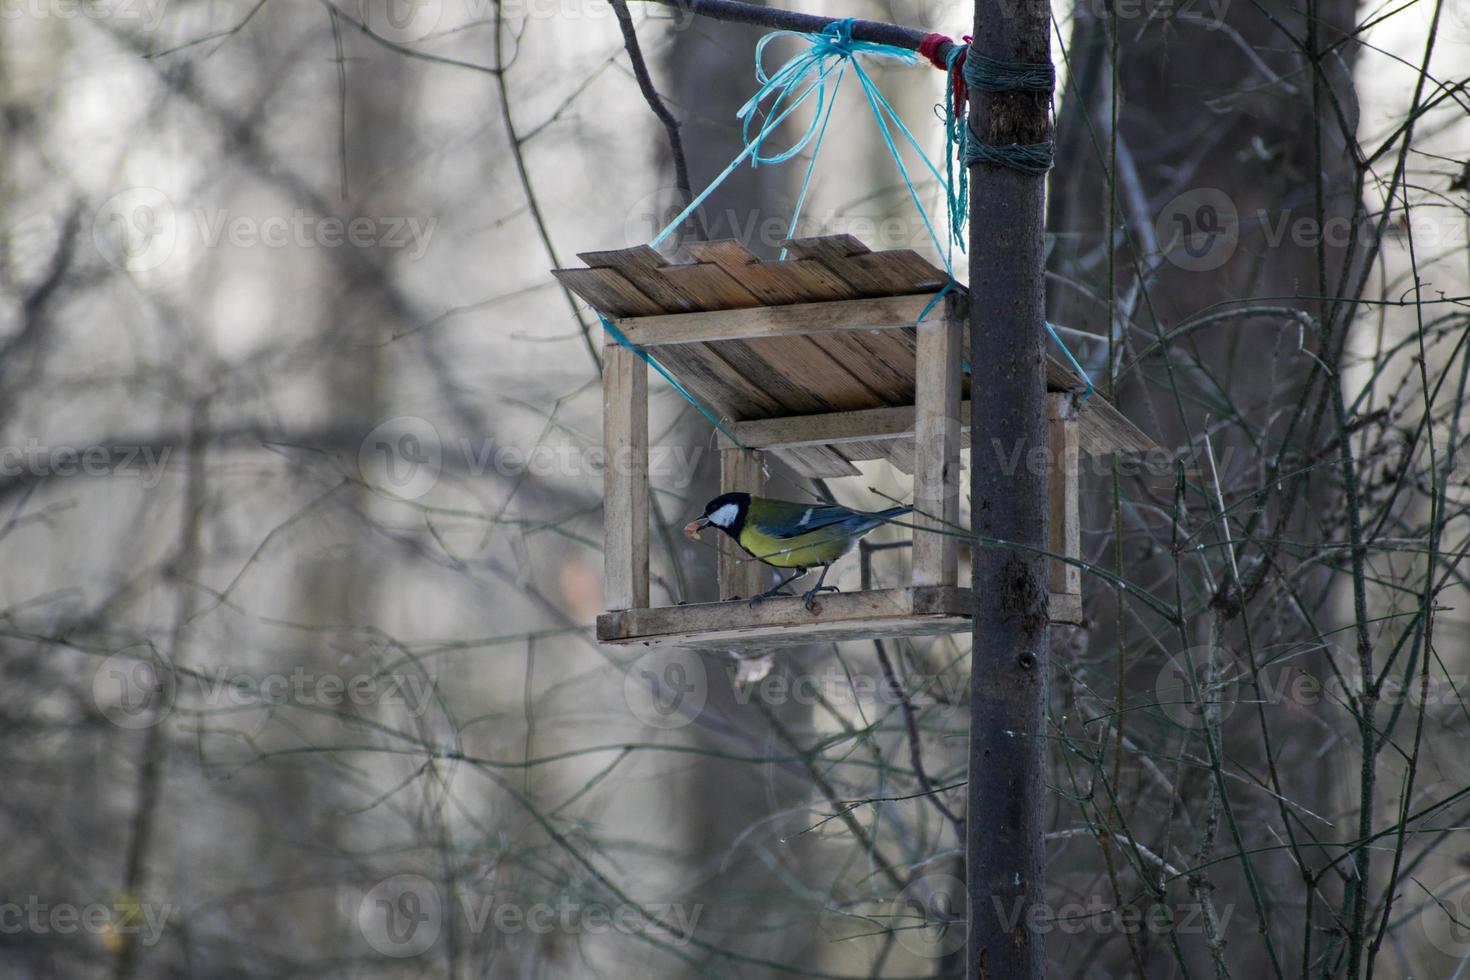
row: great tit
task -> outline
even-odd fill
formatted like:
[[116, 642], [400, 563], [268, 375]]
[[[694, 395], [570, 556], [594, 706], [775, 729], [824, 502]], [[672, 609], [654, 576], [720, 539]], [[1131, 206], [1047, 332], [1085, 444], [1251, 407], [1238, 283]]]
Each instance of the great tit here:
[[754, 496], [739, 491], [717, 496], [706, 504], [702, 515], [685, 526], [684, 534], [693, 541], [707, 526], [715, 526], [731, 537], [747, 554], [768, 565], [796, 571], [767, 592], [752, 598], [752, 603], [775, 595], [790, 595], [782, 588], [818, 565], [822, 572], [816, 584], [802, 596], [806, 608], [812, 611], [815, 598], [821, 591], [838, 591], [836, 587], [823, 584], [831, 564], [851, 550], [859, 539], [882, 524], [912, 512], [912, 507], [901, 506], [874, 513], [857, 511], [834, 504], [805, 504]]

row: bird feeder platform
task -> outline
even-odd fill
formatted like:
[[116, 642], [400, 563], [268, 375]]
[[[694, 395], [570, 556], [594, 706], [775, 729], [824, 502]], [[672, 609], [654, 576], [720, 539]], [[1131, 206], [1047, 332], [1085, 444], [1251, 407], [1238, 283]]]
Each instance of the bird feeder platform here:
[[[587, 267], [554, 271], [560, 282], [610, 319], [626, 340], [655, 358], [702, 404], [719, 415], [738, 445], [721, 435], [721, 490], [763, 493], [766, 453], [780, 459], [802, 477], [831, 478], [858, 475], [856, 461], [884, 459], [914, 477], [912, 573], [909, 587], [824, 595], [810, 611], [796, 597], [649, 608], [648, 371], [638, 352], [607, 335], [603, 348], [606, 599], [609, 611], [597, 619], [598, 640], [610, 644], [739, 647], [961, 632], [971, 629], [973, 593], [958, 586], [957, 540], [962, 446], [969, 422], [967, 358], [970, 295], [957, 284], [935, 302], [950, 278], [911, 250], [873, 252], [850, 235], [788, 241], [789, 261], [762, 262], [736, 241], [689, 242], [682, 247], [692, 261], [671, 264], [650, 247], [580, 254]], [[1147, 452], [1156, 446], [1099, 394], [1080, 400], [1087, 383], [1070, 368], [1051, 357], [1046, 362], [1050, 552], [1080, 558], [1077, 456]], [[1053, 622], [1082, 622], [1080, 568], [1053, 559], [1048, 612]], [[750, 596], [764, 590], [765, 567], [725, 546], [719, 564], [721, 596]]]

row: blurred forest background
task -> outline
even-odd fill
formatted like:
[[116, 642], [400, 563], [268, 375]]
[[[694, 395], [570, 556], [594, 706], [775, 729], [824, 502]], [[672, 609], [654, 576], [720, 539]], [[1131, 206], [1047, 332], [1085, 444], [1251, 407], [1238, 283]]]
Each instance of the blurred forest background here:
[[[681, 205], [664, 131], [641, 96], [608, 0], [6, 0], [0, 7], [0, 668], [0, 977], [921, 977], [958, 975], [960, 853], [969, 637], [715, 654], [601, 648], [599, 328], [550, 278], [580, 252], [646, 243]], [[1056, 978], [1470, 976], [1470, 786], [1466, 566], [1470, 465], [1466, 436], [1470, 8], [1464, 0], [1057, 0], [1058, 164], [1049, 179], [1049, 314], [1099, 385], [1172, 456], [1161, 465], [1107, 460], [1084, 470], [1084, 557], [1131, 587], [1084, 575], [1089, 627], [1053, 630], [1047, 951]], [[636, 1], [631, 14], [660, 92], [679, 121], [696, 189], [735, 157], [759, 33]], [[839, 104], [800, 227], [938, 258], [859, 96]], [[710, 425], [654, 379], [655, 603], [714, 598], [714, 552], [670, 534], [718, 489]], [[806, 157], [737, 172], [703, 208], [705, 228], [770, 258], [780, 247]], [[879, 61], [868, 69], [937, 162], [943, 157], [940, 72]], [[952, 0], [813, 1], [802, 8], [968, 34], [973, 8]], [[771, 493], [871, 507], [909, 492], [907, 478], [880, 462], [823, 488], [778, 471]], [[874, 553], [875, 580], [903, 575], [903, 550]], [[672, 711], [648, 677], [677, 682], [686, 700]], [[938, 221], [944, 190], [925, 180], [919, 192]]]

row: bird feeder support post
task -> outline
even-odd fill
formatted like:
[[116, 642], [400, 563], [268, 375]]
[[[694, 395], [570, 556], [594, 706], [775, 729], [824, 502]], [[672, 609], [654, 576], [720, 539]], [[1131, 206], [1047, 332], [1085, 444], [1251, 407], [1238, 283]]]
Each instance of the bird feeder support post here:
[[607, 344], [603, 350], [604, 482], [604, 552], [606, 607], [610, 610], [640, 609], [649, 607], [649, 453], [647, 364], [634, 349], [618, 344]]
[[[1047, 396], [1048, 468], [1048, 493], [1049, 503], [1048, 526], [1049, 548], [1054, 554], [1081, 558], [1079, 495], [1080, 442], [1075, 394], [1068, 392], [1050, 392]], [[1079, 604], [1081, 589], [1081, 567], [1054, 558], [1049, 561], [1049, 590], [1052, 596], [1075, 596]]]
[[[765, 591], [765, 566], [743, 554], [732, 543], [721, 536], [718, 564], [719, 595], [722, 599], [737, 596], [748, 598]], [[737, 448], [720, 449], [720, 489], [727, 492], [745, 492], [754, 495], [763, 495], [765, 487], [765, 463], [762, 452]]]
[[[1049, 507], [1047, 466], [1027, 462], [1034, 449], [1047, 447], [1044, 266], [1045, 176], [983, 160], [970, 165], [970, 258], [972, 405], [971, 505], [976, 536], [996, 543], [976, 546], [973, 556], [974, 607], [966, 825], [967, 942], [965, 976], [1012, 980], [1041, 980], [1045, 975], [1045, 870], [1047, 706], [1050, 663], [1047, 548]], [[1050, 64], [1050, 5], [1042, 0], [976, 0], [972, 54], [995, 62], [1027, 65]], [[968, 126], [989, 148], [1047, 145], [1053, 138], [1049, 116], [1050, 92], [971, 90]], [[993, 446], [1020, 461], [1016, 466], [990, 465], [983, 452]]]
[[962, 329], [967, 310], [952, 295], [941, 308], [918, 324], [915, 381], [914, 513], [913, 517], [912, 584], [916, 586], [952, 586], [958, 583], [956, 535], [959, 516], [960, 476]]

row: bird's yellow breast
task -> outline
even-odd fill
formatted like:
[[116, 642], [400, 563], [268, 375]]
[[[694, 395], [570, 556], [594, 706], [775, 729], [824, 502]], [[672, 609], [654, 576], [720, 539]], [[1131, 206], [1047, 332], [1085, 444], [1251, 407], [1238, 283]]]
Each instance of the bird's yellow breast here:
[[739, 542], [742, 548], [754, 557], [770, 565], [787, 568], [807, 568], [833, 562], [849, 551], [856, 539], [827, 528], [820, 528], [809, 533], [785, 538], [764, 533], [758, 527], [747, 525], [739, 534]]

